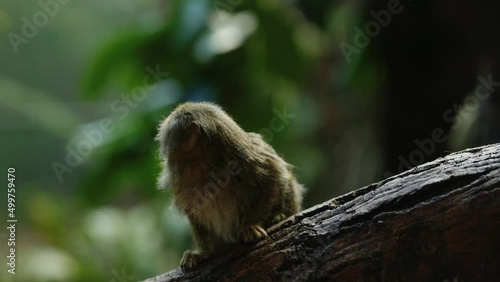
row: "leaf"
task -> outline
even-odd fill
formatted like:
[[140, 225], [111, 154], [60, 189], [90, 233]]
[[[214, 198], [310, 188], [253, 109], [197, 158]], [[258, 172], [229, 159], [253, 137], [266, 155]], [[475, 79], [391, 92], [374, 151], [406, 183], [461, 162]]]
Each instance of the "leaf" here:
[[111, 79], [119, 77], [119, 75], [129, 75], [132, 70], [139, 70], [141, 65], [139, 61], [139, 57], [138, 50], [150, 41], [151, 34], [135, 32], [131, 32], [117, 37], [109, 43], [97, 54], [85, 73], [83, 81], [83, 88], [84, 96], [88, 98], [95, 98], [102, 95], [102, 90]]

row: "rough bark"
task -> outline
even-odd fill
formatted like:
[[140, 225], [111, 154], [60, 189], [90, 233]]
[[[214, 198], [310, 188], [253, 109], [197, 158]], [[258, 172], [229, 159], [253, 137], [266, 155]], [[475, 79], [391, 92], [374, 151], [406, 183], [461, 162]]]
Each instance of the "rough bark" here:
[[216, 255], [200, 265], [194, 271], [184, 272], [179, 268], [145, 281], [377, 281], [497, 281], [500, 277], [500, 143], [461, 151], [419, 166], [405, 172], [310, 208], [272, 227], [269, 231], [269, 237], [253, 245], [237, 246], [229, 253]]

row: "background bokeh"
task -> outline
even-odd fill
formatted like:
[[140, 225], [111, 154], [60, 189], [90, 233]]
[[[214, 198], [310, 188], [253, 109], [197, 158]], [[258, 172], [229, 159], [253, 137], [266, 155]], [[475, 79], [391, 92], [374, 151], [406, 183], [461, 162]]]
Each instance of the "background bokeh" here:
[[156, 145], [153, 140], [158, 122], [182, 101], [214, 101], [226, 109], [245, 130], [259, 132], [294, 168], [298, 178], [308, 189], [304, 205], [308, 207], [459, 149], [500, 141], [499, 98], [494, 89], [500, 85], [500, 51], [498, 3], [489, 1], [391, 1], [179, 0], [44, 0], [34, 1], [0, 0], [0, 160], [4, 186], [1, 193], [1, 222], [7, 226], [7, 167], [16, 168], [16, 276], [7, 272], [7, 230], [0, 225], [1, 281], [138, 281], [176, 268], [183, 251], [191, 246], [189, 227], [185, 219], [170, 207], [168, 192], [157, 191], [155, 183], [159, 168]]

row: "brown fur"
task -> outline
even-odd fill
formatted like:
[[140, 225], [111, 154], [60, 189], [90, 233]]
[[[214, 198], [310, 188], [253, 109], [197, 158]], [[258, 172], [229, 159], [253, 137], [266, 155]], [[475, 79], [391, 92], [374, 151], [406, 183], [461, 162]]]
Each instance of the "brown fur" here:
[[174, 205], [187, 216], [192, 226], [194, 238], [199, 248], [199, 252], [187, 251], [180, 264], [184, 268], [193, 267], [203, 258], [226, 245], [237, 241], [248, 242], [267, 236], [265, 229], [274, 223], [297, 212], [301, 209], [303, 189], [291, 172], [291, 168], [259, 134], [246, 132], [240, 128], [238, 124], [217, 105], [205, 102], [199, 103], [189, 103], [180, 104], [160, 125], [156, 139], [160, 146], [160, 157], [163, 163], [163, 170], [158, 179], [159, 186], [164, 189], [171, 187], [174, 198]]

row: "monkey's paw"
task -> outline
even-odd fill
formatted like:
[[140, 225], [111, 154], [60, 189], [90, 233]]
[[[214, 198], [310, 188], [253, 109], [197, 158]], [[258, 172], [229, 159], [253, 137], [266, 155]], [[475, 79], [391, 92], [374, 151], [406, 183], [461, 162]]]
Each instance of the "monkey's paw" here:
[[200, 253], [196, 251], [188, 250], [189, 251], [185, 251], [181, 260], [181, 267], [183, 271], [189, 270], [193, 268], [199, 264], [202, 260], [206, 259], [209, 255], [208, 253]]
[[275, 224], [287, 218], [288, 217], [284, 214], [282, 213], [278, 213], [280, 214], [275, 215], [272, 220], [272, 224]]
[[245, 243], [256, 241], [269, 235], [267, 233], [260, 225], [248, 225], [250, 226], [245, 226], [240, 229], [240, 239]]

